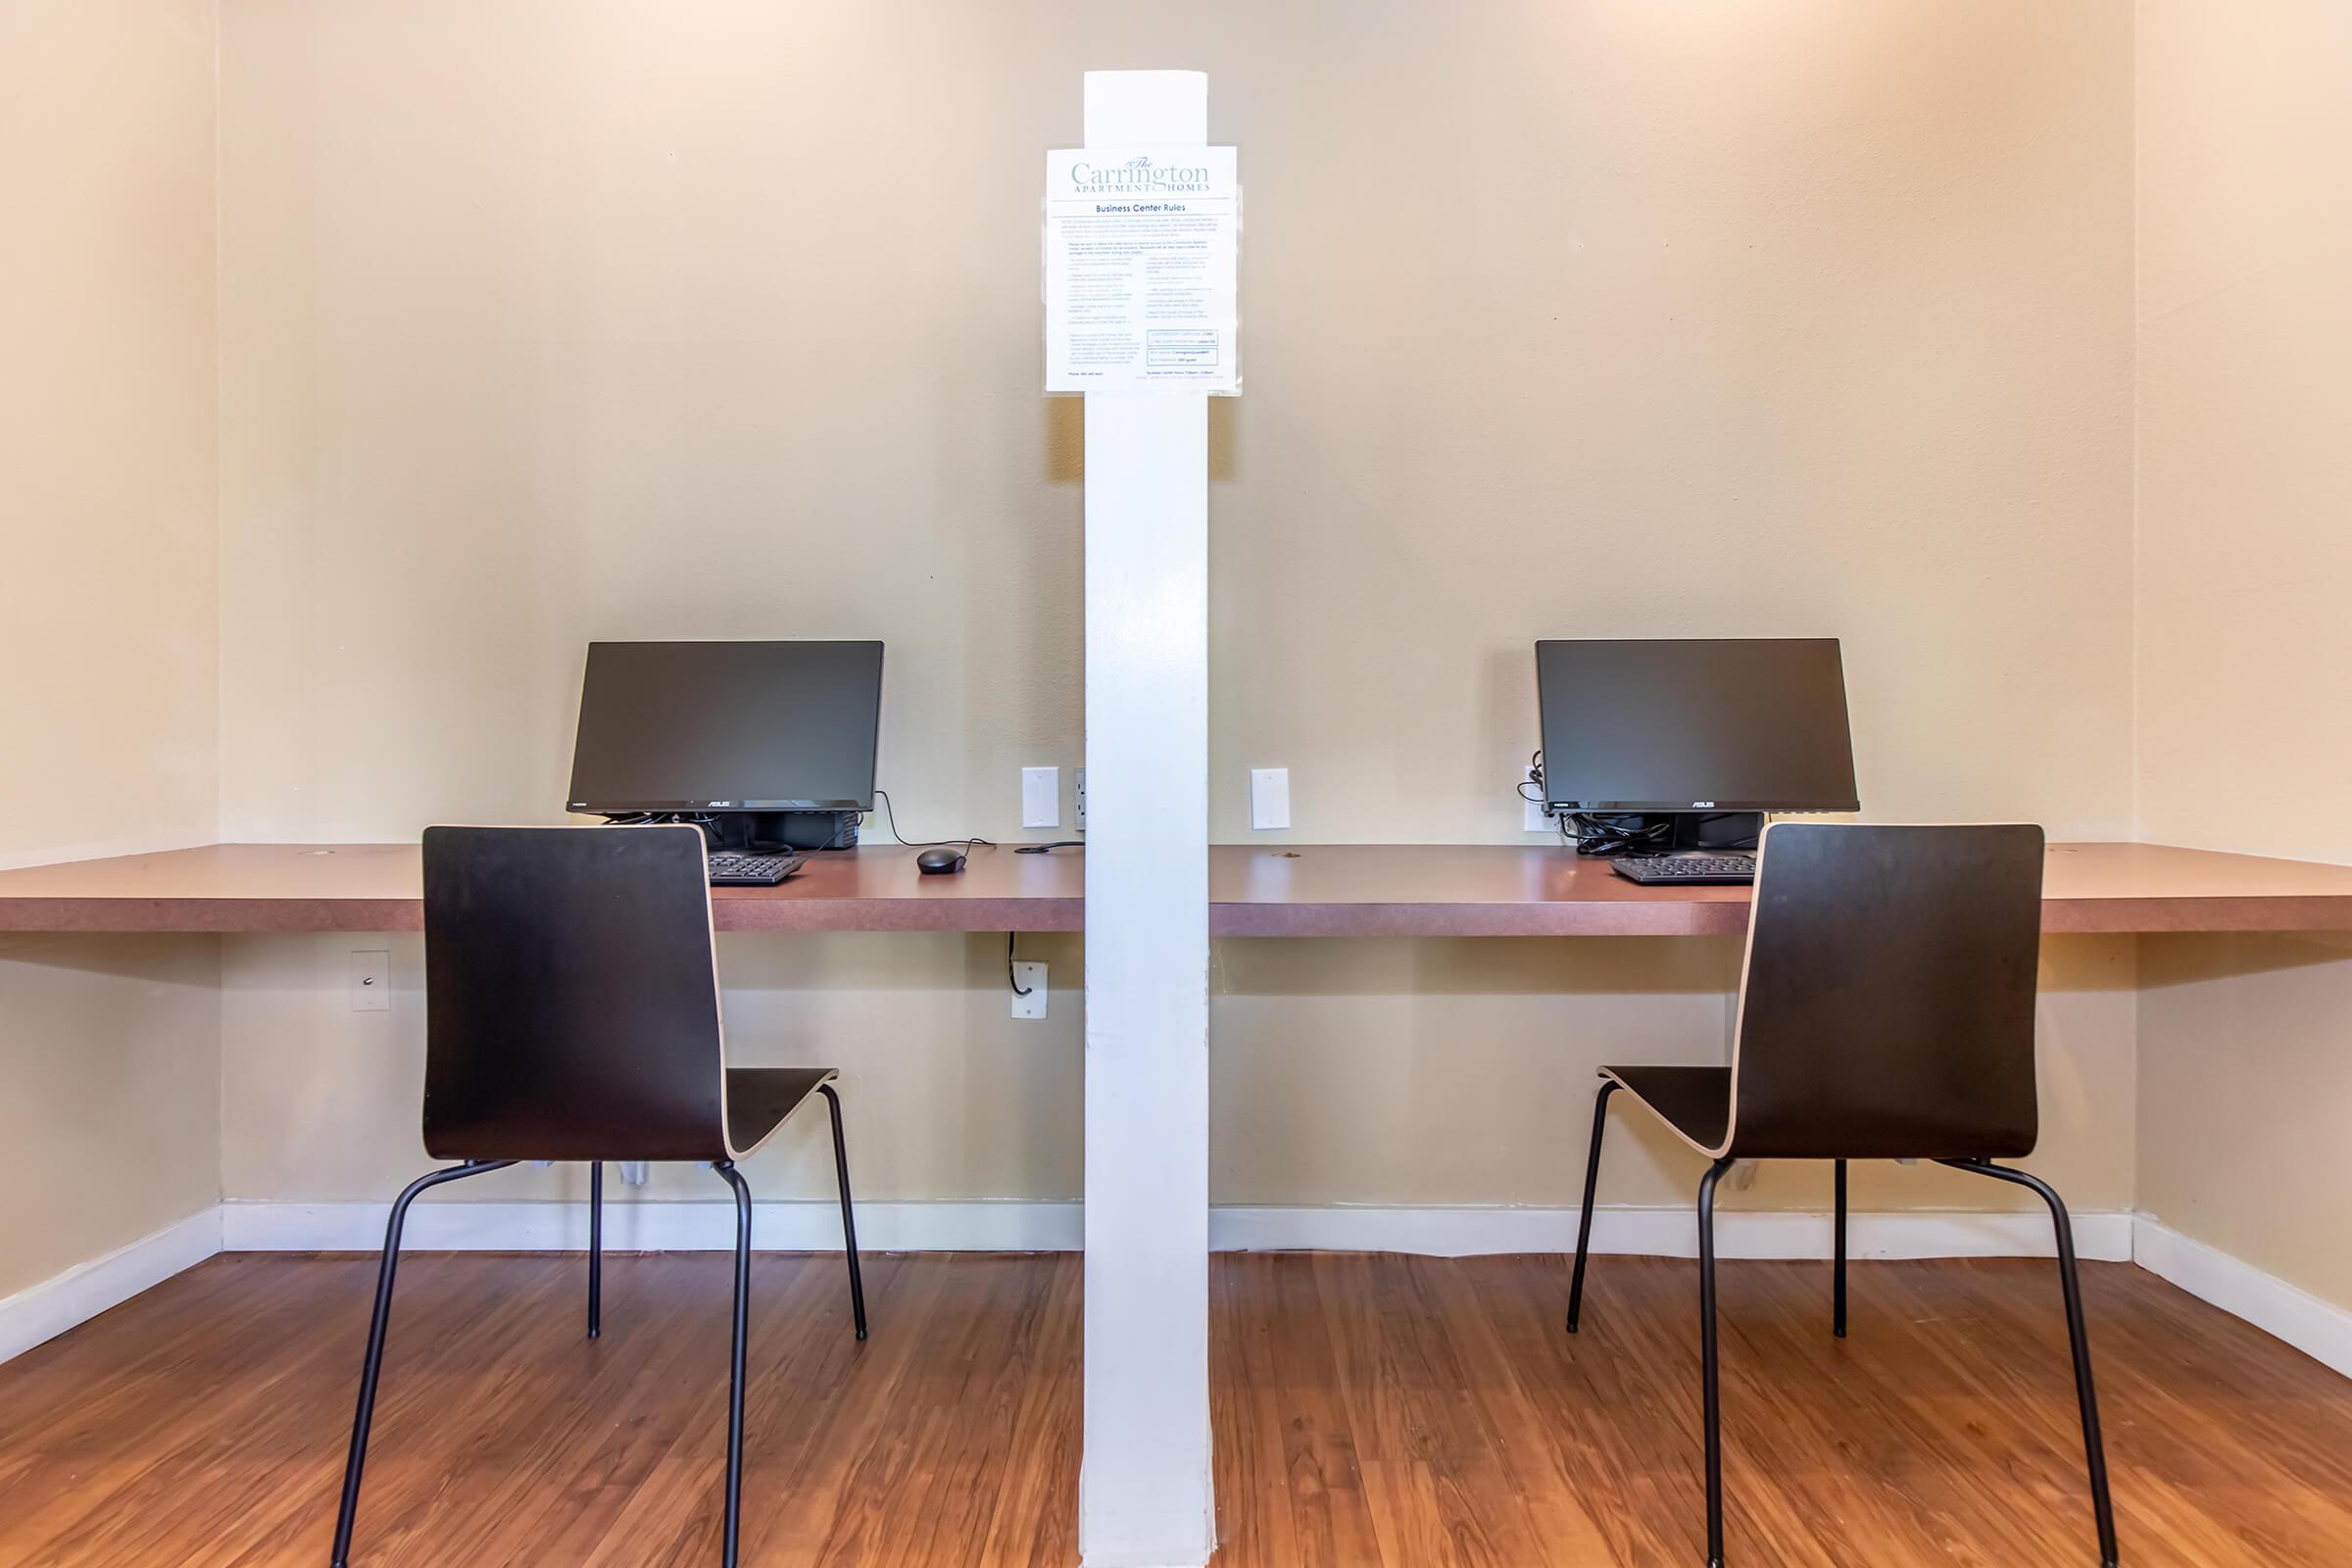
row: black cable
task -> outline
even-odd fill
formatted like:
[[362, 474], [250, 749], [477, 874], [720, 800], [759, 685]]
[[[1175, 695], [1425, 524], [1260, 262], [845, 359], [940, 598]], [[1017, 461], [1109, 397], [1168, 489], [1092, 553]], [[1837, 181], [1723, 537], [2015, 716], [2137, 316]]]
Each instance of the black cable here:
[[1564, 844], [1577, 841], [1571, 831], [1572, 812], [1552, 809], [1544, 786], [1543, 753], [1540, 748], [1532, 755], [1527, 777], [1516, 786], [1516, 792], [1523, 801], [1542, 805]]
[[[1590, 812], [1560, 809], [1551, 811], [1564, 841], [1572, 841], [1580, 855], [1605, 857], [1622, 855], [1662, 854], [1673, 846], [1673, 818], [1633, 812]], [[1522, 800], [1549, 805], [1543, 763], [1544, 753], [1539, 749], [1531, 758], [1527, 779], [1516, 787]]]
[[887, 792], [877, 788], [875, 793], [882, 806], [888, 828], [892, 836], [901, 846], [918, 849], [960, 846], [967, 851], [976, 847], [999, 848], [995, 842], [979, 837], [934, 841], [907, 841], [901, 835], [895, 824], [895, 811]]
[[1032, 994], [1033, 988], [1023, 986], [1018, 983], [1014, 960], [1016, 934], [1008, 931], [1007, 936], [1006, 959], [1008, 986], [1014, 996], [1025, 997]]
[[1574, 812], [1565, 814], [1574, 825], [1578, 854], [1592, 856], [1662, 854], [1672, 847], [1674, 823], [1670, 816], [1646, 817], [1640, 813], [1607, 813]]
[[606, 813], [606, 825], [692, 825], [703, 829], [707, 839], [715, 839], [719, 831], [717, 821], [708, 811], [653, 811], [649, 810], [615, 814]]
[[1068, 848], [1084, 848], [1084, 840], [1067, 840], [1018, 845], [1014, 847], [1014, 853], [1024, 855], [1042, 855], [1057, 849]]

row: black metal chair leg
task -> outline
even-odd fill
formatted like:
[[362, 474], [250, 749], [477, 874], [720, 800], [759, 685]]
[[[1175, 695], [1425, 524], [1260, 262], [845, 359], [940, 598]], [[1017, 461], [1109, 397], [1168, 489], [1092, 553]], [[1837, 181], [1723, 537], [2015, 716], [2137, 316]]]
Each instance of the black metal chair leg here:
[[1835, 1162], [1835, 1241], [1834, 1332], [1837, 1338], [1845, 1338], [1847, 1331], [1847, 1292], [1846, 1273], [1847, 1251], [1847, 1160], [1839, 1159]]
[[1596, 1097], [1569, 1302], [1566, 1320], [1567, 1333], [1578, 1333], [1596, 1189], [1596, 1183], [1609, 1100], [1618, 1086], [1614, 1080], [1604, 1080]]
[[1714, 1231], [1714, 1197], [1717, 1183], [1737, 1162], [1727, 1157], [1716, 1161], [1701, 1180], [1697, 1200], [1702, 1358], [1702, 1396], [1704, 1436], [1708, 1568], [1723, 1568], [1724, 1548], [1719, 1357], [1715, 1281]]
[[589, 1232], [587, 1334], [591, 1340], [601, 1337], [601, 1260], [602, 1250], [603, 1162], [591, 1162], [590, 1223]]
[[404, 1222], [411, 1203], [426, 1190], [445, 1183], [510, 1165], [512, 1160], [474, 1161], [430, 1173], [408, 1186], [394, 1202], [390, 1212], [343, 1485], [331, 1559], [334, 1568], [347, 1568], [367, 1447], [379, 1377]]
[[846, 1154], [842, 1108], [838, 1097], [830, 1084], [819, 1084], [819, 1091], [828, 1101], [837, 1171], [837, 1180], [853, 1306], [856, 1336], [858, 1341], [867, 1340], [867, 1321], [861, 1280], [860, 1264], [855, 1229], [851, 1186]]
[[726, 1466], [722, 1562], [723, 1568], [736, 1568], [738, 1557], [751, 1254], [752, 1201], [747, 1185], [731, 1161], [718, 1161], [712, 1166], [733, 1189], [737, 1206], [737, 1237], [728, 1438]]
[[2118, 1546], [2079, 1278], [2079, 1271], [2068, 1212], [2056, 1190], [2031, 1173], [1979, 1160], [1945, 1160], [1945, 1164], [2029, 1188], [2037, 1194], [2049, 1208], [2053, 1220], [2090, 1488], [2103, 1568], [2117, 1568]]

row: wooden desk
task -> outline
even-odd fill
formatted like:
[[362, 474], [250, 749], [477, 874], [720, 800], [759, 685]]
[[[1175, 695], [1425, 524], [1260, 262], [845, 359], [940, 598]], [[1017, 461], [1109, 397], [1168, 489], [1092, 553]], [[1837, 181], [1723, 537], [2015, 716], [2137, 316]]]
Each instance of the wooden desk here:
[[[1603, 861], [1562, 850], [1492, 846], [1336, 846], [1278, 849], [1220, 847], [1210, 851], [1210, 931], [1216, 936], [1467, 936], [1737, 935], [1746, 930], [1750, 891], [1747, 887], [1642, 887], [1618, 876]], [[2136, 844], [2052, 844], [2044, 882], [2043, 930], [2055, 933], [2352, 930], [2352, 867]]]
[[[1210, 933], [1216, 937], [1736, 935], [1745, 929], [1749, 890], [1740, 887], [1642, 888], [1564, 850], [1492, 846], [1214, 846], [1209, 853]], [[417, 930], [421, 921], [419, 853], [415, 845], [225, 845], [0, 872], [0, 931], [170, 932], [370, 932]], [[872, 847], [810, 858], [808, 868], [779, 888], [713, 890], [714, 922], [727, 931], [1078, 931], [1084, 923], [1083, 852], [1016, 856], [1009, 848], [976, 851], [961, 876], [921, 878], [908, 849]], [[2132, 844], [2054, 844], [2045, 884], [2044, 930], [2067, 933], [2304, 931], [2352, 929], [2352, 867]]]
[[[418, 845], [220, 845], [0, 872], [0, 931], [175, 932], [384, 932], [421, 929], [421, 858]], [[807, 868], [777, 888], [713, 888], [713, 922], [721, 931], [1075, 931], [1083, 929], [1083, 865], [1076, 851], [1018, 856], [1009, 849], [974, 851], [966, 873], [921, 877], [911, 850], [893, 847], [810, 856]]]

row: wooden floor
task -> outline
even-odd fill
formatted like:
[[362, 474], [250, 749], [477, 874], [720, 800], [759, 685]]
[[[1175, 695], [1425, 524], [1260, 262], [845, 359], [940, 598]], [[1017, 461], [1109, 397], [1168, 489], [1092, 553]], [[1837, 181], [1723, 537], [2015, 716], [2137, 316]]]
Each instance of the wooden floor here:
[[[1222, 1255], [1212, 1265], [1220, 1568], [1697, 1564], [1701, 1542], [1692, 1264], [1596, 1258], [1582, 1337], [1561, 1333], [1561, 1259]], [[419, 1254], [405, 1264], [354, 1565], [715, 1565], [730, 1259], [721, 1253], [611, 1258], [602, 1341], [583, 1340], [577, 1258]], [[1743, 1568], [2091, 1564], [2095, 1559], [2057, 1292], [2046, 1262], [1856, 1264], [1851, 1339], [1832, 1340], [1822, 1265], [1732, 1263], [1723, 1267], [1730, 1560]], [[872, 1256], [873, 1339], [853, 1341], [838, 1257], [772, 1255], [757, 1263], [744, 1560], [762, 1568], [1074, 1565], [1081, 1273], [1078, 1257]], [[0, 1565], [172, 1568], [324, 1565], [372, 1274], [371, 1259], [221, 1256], [0, 1369]], [[2090, 1264], [2085, 1280], [2128, 1565], [2352, 1564], [2352, 1383], [2135, 1269]]]

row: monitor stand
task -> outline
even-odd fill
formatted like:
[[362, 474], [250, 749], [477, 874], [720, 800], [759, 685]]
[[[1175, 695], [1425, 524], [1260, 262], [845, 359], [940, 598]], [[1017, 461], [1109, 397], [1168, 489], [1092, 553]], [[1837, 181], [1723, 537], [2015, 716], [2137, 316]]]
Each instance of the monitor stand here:
[[718, 811], [710, 814], [705, 825], [711, 849], [769, 854], [783, 850], [819, 851], [856, 848], [862, 813], [855, 810]]
[[1698, 851], [1744, 852], [1756, 849], [1764, 824], [1764, 813], [1751, 811], [1630, 812], [1583, 812], [1623, 832], [1639, 834], [1664, 826], [1664, 839], [1654, 850], [1595, 849], [1587, 851], [1580, 841], [1580, 853], [1622, 854], [1658, 854]]
[[1672, 812], [1673, 823], [1671, 849], [1681, 851], [1754, 851], [1758, 846], [1765, 822], [1764, 813], [1754, 811]]
[[702, 826], [710, 850], [756, 854], [852, 849], [858, 846], [861, 812], [855, 810], [666, 812], [610, 820], [686, 822]]

